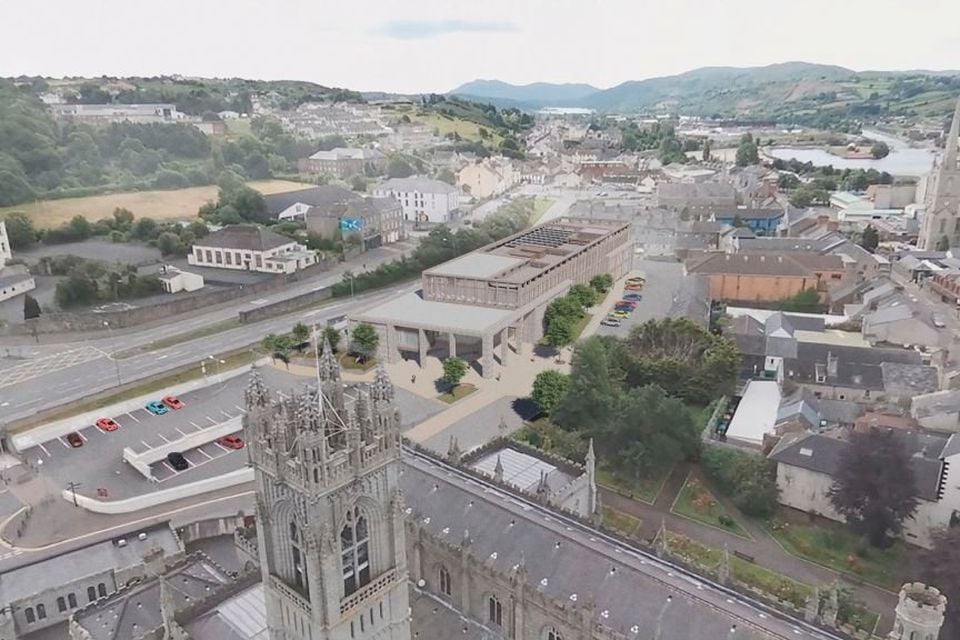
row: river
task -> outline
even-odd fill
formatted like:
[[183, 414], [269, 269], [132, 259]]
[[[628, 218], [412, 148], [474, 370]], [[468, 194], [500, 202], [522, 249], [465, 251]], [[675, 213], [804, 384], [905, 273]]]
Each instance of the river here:
[[765, 148], [764, 152], [776, 158], [785, 160], [794, 159], [803, 162], [811, 162], [817, 166], [831, 165], [838, 169], [874, 169], [887, 172], [895, 176], [922, 176], [930, 172], [936, 154], [932, 148], [912, 148], [899, 139], [875, 130], [863, 130], [863, 136], [875, 140], [886, 142], [891, 150], [888, 156], [878, 160], [870, 159], [847, 159], [836, 156], [821, 148], [797, 148], [787, 147]]

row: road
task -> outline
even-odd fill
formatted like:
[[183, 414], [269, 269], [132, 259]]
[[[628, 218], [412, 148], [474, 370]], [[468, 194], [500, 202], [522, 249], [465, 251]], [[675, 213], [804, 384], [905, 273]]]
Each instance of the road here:
[[[243, 348], [259, 342], [266, 334], [286, 332], [297, 322], [324, 324], [328, 319], [354, 312], [419, 287], [419, 282], [406, 283], [336, 301], [314, 309], [304, 310], [151, 351], [131, 353], [136, 349], [158, 340], [198, 329], [236, 316], [238, 310], [267, 303], [330, 284], [326, 281], [296, 285], [285, 291], [260, 300], [242, 302], [239, 306], [133, 333], [121, 333], [73, 344], [57, 345], [57, 349], [38, 352], [35, 357], [0, 370], [0, 422], [23, 418], [47, 407], [73, 401], [117, 385], [118, 380], [128, 383], [193, 363], [199, 367], [201, 360], [210, 355]], [[211, 372], [216, 364], [208, 362]], [[129, 353], [129, 357], [114, 356]]]

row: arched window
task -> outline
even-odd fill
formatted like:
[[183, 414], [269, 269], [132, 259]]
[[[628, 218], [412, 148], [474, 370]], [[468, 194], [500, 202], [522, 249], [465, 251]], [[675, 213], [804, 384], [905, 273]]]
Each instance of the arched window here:
[[451, 582], [451, 577], [449, 572], [445, 567], [441, 566], [438, 571], [438, 576], [439, 588], [441, 595], [447, 596], [451, 596], [452, 591]]
[[34, 609], [30, 607], [25, 609], [25, 616], [27, 624], [31, 624], [35, 622], [35, 616]]
[[64, 597], [61, 596], [57, 598], [57, 604], [59, 613], [60, 612], [65, 612], [67, 608], [66, 603], [66, 601]]
[[97, 597], [96, 595], [96, 591], [95, 587], [91, 586], [87, 588], [87, 592], [88, 600], [89, 602], [93, 602], [95, 601]]
[[68, 603], [70, 608], [75, 608], [78, 606], [77, 601], [76, 595], [73, 593], [69, 593], [67, 599], [68, 597]]
[[353, 593], [370, 582], [369, 543], [369, 533], [365, 517], [361, 515], [359, 508], [355, 508], [347, 513], [346, 522], [341, 532], [341, 549], [342, 571], [345, 596]]
[[549, 628], [546, 633], [545, 640], [563, 640], [562, 636], [557, 630], [553, 628]]
[[490, 595], [488, 602], [488, 612], [489, 622], [498, 626], [502, 626], [502, 605], [495, 595]]
[[101, 597], [106, 597], [107, 595], [106, 587], [104, 583], [99, 583], [97, 587], [98, 596]]
[[46, 618], [45, 605], [43, 604], [38, 604], [36, 607], [37, 619], [41, 620]]
[[299, 591], [309, 597], [309, 590], [306, 572], [305, 558], [302, 549], [302, 545], [303, 541], [295, 521], [291, 520], [289, 524], [292, 557], [294, 570], [294, 578], [295, 584]]

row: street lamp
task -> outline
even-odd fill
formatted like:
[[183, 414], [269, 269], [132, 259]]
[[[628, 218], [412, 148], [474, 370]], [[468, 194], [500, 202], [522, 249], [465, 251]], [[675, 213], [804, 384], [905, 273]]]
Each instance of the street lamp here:
[[[111, 354], [107, 356], [114, 361], [116, 371], [117, 383], [118, 386], [122, 386], [119, 361]], [[112, 327], [108, 321], [103, 321], [102, 323], [108, 330], [110, 337], [112, 343], [113, 340], [113, 334]]]
[[343, 272], [343, 277], [349, 279], [350, 283], [351, 293], [351, 297], [354, 297], [354, 281], [355, 277], [350, 270]]
[[219, 359], [211, 355], [207, 355], [201, 362], [201, 366], [203, 375], [206, 376], [206, 365], [205, 367], [206, 360], [212, 360], [216, 363], [217, 371], [217, 380], [218, 384], [222, 384], [222, 376], [220, 366], [222, 364], [226, 364], [226, 361]]

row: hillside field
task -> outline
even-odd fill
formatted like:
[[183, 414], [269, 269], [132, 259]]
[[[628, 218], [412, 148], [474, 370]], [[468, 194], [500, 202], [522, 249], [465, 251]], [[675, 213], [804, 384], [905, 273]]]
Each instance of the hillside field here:
[[[121, 207], [132, 211], [136, 217], [148, 217], [156, 220], [187, 219], [195, 217], [200, 206], [217, 198], [218, 189], [215, 185], [167, 191], [145, 191], [41, 201], [16, 205], [0, 209], [0, 217], [14, 211], [25, 211], [31, 216], [37, 229], [56, 227], [79, 214], [92, 221], [111, 217], [115, 208]], [[266, 195], [307, 188], [312, 185], [282, 180], [264, 180], [247, 183], [253, 188]]]

